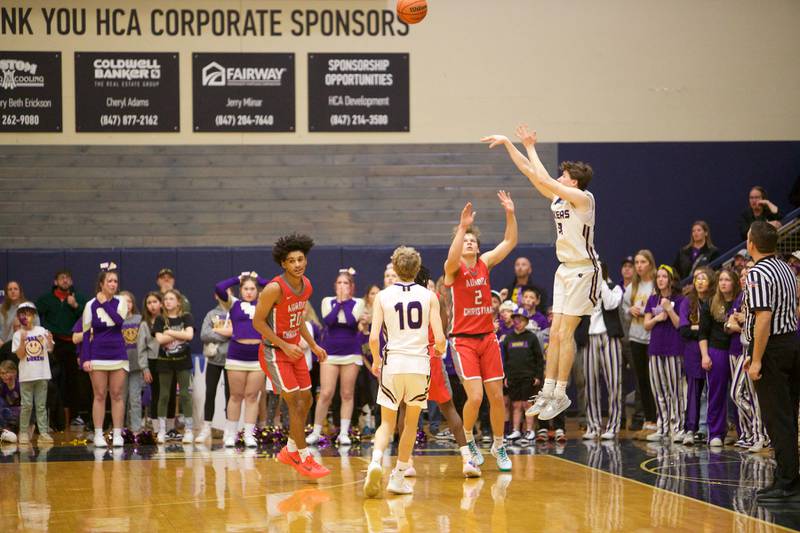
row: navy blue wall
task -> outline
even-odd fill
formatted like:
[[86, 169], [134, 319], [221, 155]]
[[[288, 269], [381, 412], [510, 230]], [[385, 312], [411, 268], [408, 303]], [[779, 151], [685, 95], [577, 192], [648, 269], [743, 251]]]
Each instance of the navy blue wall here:
[[736, 222], [740, 212], [747, 207], [748, 193], [752, 185], [762, 185], [784, 214], [789, 210], [788, 195], [791, 185], [800, 173], [800, 142], [716, 142], [712, 143], [563, 143], [559, 145], [558, 160], [582, 160], [592, 165], [596, 174], [589, 188], [595, 195], [598, 203], [596, 243], [601, 258], [606, 257], [615, 268], [621, 258], [641, 248], [651, 248], [658, 262], [672, 262], [678, 249], [688, 242], [691, 222], [698, 219], [706, 220], [711, 226], [713, 240], [722, 252], [740, 242]]
[[[244, 271], [255, 270], [265, 277], [271, 278], [279, 273], [279, 267], [273, 262], [269, 248], [188, 248], [180, 249], [54, 250], [0, 250], [0, 281], [15, 280], [20, 282], [28, 298], [34, 300], [49, 290], [55, 272], [65, 267], [72, 270], [76, 289], [89, 297], [94, 297], [94, 284], [100, 262], [115, 261], [120, 268], [121, 288], [132, 291], [140, 305], [145, 292], [156, 289], [155, 276], [160, 268], [169, 267], [175, 271], [177, 279], [176, 287], [185, 293], [192, 303], [192, 310], [198, 325], [207, 311], [213, 307], [213, 287], [216, 282]], [[333, 285], [340, 268], [354, 267], [357, 271], [356, 279], [358, 295], [363, 294], [369, 284], [375, 283], [382, 287], [383, 273], [394, 247], [335, 247], [317, 246], [310, 253], [307, 275], [316, 287], [312, 300], [318, 311], [321, 298], [334, 294]], [[556, 264], [552, 246], [529, 245], [521, 244], [510, 257], [493, 270], [491, 276], [493, 287], [499, 289], [513, 279], [513, 262], [515, 257], [523, 255], [530, 258], [534, 266], [534, 281], [550, 293]], [[424, 262], [438, 278], [448, 250], [445, 246], [418, 246]], [[195, 341], [195, 349], [199, 351], [200, 343]]]

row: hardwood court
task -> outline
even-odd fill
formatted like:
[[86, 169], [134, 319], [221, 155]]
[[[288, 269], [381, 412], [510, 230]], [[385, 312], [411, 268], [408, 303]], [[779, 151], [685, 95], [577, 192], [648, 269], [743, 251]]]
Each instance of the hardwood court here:
[[[361, 487], [370, 450], [367, 446], [355, 456], [327, 449], [322, 459], [333, 475], [317, 483], [306, 481], [264, 453], [174, 445], [138, 449], [96, 450], [82, 446], [58, 446], [48, 450], [29, 448], [16, 453], [5, 448], [0, 469], [0, 531], [190, 531], [454, 531], [629, 531], [640, 530], [747, 531], [780, 531], [782, 527], [675, 492], [675, 482], [703, 483], [674, 465], [681, 462], [681, 450], [666, 448], [662, 452], [626, 442], [623, 446], [569, 442], [565, 447], [529, 449], [515, 456], [512, 474], [500, 474], [488, 454], [482, 479], [465, 480], [460, 474], [460, 458], [432, 445], [414, 458], [417, 471], [413, 496], [387, 496], [378, 500], [364, 501]], [[634, 479], [637, 471], [663, 482], [664, 490]], [[756, 487], [744, 482], [744, 488], [751, 492]], [[723, 456], [721, 464], [732, 462]], [[739, 489], [739, 480], [730, 480]]]

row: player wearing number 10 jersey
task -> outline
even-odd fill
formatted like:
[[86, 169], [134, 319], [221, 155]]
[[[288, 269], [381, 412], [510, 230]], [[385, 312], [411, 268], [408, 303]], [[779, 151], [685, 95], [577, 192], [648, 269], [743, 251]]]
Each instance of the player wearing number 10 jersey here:
[[306, 477], [319, 478], [329, 474], [328, 470], [314, 460], [306, 446], [304, 428], [312, 400], [310, 389], [311, 383], [304, 353], [299, 344], [301, 338], [305, 340], [322, 363], [328, 355], [317, 343], [304, 325], [303, 314], [312, 292], [310, 281], [304, 275], [307, 264], [307, 255], [314, 243], [309, 236], [293, 234], [279, 239], [272, 248], [273, 259], [284, 269], [284, 273], [271, 280], [259, 297], [253, 320], [253, 327], [261, 334], [264, 341], [260, 346], [259, 359], [262, 368], [271, 381], [275, 392], [279, 393], [288, 406], [290, 422], [288, 443], [277, 455], [279, 461], [292, 467]]
[[501, 471], [511, 471], [511, 463], [503, 443], [505, 412], [502, 387], [504, 375], [500, 350], [494, 331], [489, 270], [506, 258], [516, 245], [518, 234], [513, 201], [505, 191], [498, 191], [498, 197], [506, 215], [506, 227], [503, 241], [491, 251], [480, 254], [479, 232], [473, 225], [475, 215], [471, 203], [467, 203], [463, 210], [444, 266], [445, 284], [451, 291], [453, 308], [450, 334], [454, 363], [467, 395], [462, 417], [465, 436], [475, 464], [479, 466], [483, 463], [483, 458], [474, 440], [473, 427], [477, 419], [485, 387], [490, 406], [490, 417], [494, 440], [491, 451]]

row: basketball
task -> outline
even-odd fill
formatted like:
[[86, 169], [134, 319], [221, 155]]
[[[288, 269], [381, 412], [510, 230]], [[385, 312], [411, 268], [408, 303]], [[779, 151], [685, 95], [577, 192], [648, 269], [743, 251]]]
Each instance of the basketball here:
[[427, 13], [427, 0], [398, 0], [397, 5], [397, 12], [399, 19], [407, 24], [416, 24], [422, 21], [425, 17]]

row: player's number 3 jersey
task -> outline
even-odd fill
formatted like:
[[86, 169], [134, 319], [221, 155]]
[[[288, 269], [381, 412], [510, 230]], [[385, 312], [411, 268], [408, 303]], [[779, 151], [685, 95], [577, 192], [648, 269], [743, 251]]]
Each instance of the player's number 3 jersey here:
[[433, 295], [430, 290], [414, 283], [402, 283], [398, 282], [380, 292], [378, 296], [383, 313], [387, 337], [385, 351], [383, 372], [392, 374], [405, 373], [429, 374], [428, 332], [430, 323], [430, 302]]
[[590, 208], [585, 211], [578, 211], [569, 201], [556, 197], [551, 204], [551, 208], [554, 218], [556, 233], [556, 252], [558, 260], [562, 263], [576, 263], [590, 261], [594, 262], [598, 259], [594, 247], [595, 205], [594, 195], [585, 190], [590, 200]]

